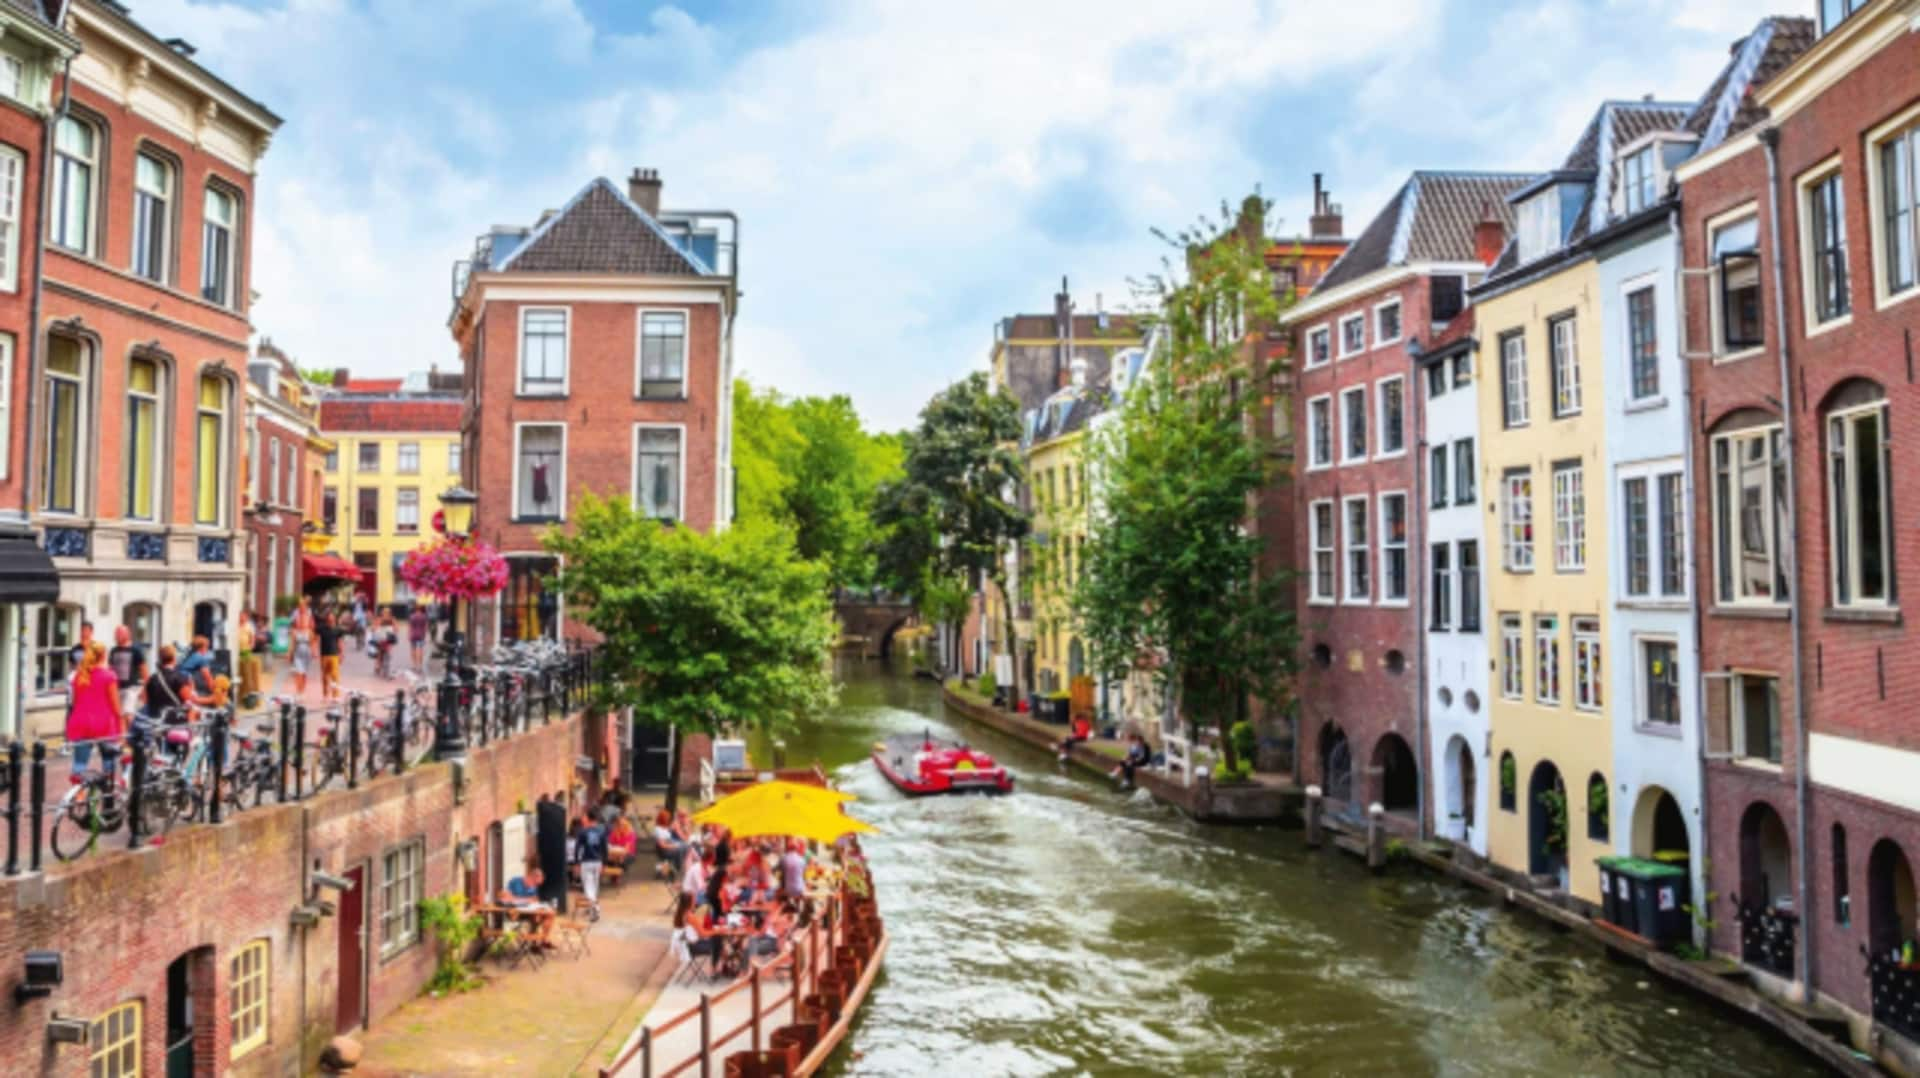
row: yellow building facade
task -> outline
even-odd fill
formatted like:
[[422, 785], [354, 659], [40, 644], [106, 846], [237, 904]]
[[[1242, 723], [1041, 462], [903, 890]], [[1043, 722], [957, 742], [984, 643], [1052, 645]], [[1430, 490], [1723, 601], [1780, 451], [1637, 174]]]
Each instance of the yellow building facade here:
[[1583, 255], [1509, 289], [1477, 297], [1481, 477], [1487, 524], [1489, 630], [1493, 672], [1488, 702], [1495, 788], [1488, 852], [1497, 865], [1532, 875], [1563, 875], [1570, 893], [1593, 902], [1600, 899], [1594, 858], [1612, 853], [1607, 792], [1612, 755], [1603, 649], [1608, 607], [1607, 495], [1601, 333], [1596, 263]]
[[1041, 692], [1066, 691], [1072, 678], [1087, 673], [1087, 657], [1072, 609], [1074, 584], [1084, 570], [1088, 527], [1084, 429], [1030, 446], [1027, 453], [1028, 478], [1033, 494], [1033, 520], [1025, 580], [1032, 613], [1031, 626], [1036, 681]]
[[373, 603], [411, 602], [414, 597], [395, 571], [404, 555], [436, 538], [432, 520], [441, 507], [440, 495], [461, 482], [460, 400], [442, 395], [389, 395], [369, 400], [349, 393], [330, 396], [322, 403], [321, 429], [338, 447], [326, 458], [321, 499], [323, 529], [329, 531], [327, 551], [355, 565], [364, 575], [358, 591]]

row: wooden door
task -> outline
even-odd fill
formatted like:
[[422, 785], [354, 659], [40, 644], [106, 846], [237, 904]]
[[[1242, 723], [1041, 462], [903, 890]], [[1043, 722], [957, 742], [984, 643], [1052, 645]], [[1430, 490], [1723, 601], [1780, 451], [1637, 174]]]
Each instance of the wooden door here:
[[354, 885], [340, 894], [337, 903], [338, 947], [336, 1033], [348, 1033], [364, 1025], [366, 969], [366, 888], [367, 864], [361, 863], [344, 874]]

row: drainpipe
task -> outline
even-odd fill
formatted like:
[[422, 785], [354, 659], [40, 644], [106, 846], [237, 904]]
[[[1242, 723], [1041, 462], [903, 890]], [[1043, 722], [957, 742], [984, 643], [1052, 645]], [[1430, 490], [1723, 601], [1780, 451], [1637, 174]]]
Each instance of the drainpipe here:
[[1766, 152], [1768, 208], [1771, 239], [1769, 254], [1777, 326], [1779, 379], [1784, 449], [1788, 464], [1787, 501], [1790, 584], [1789, 618], [1791, 635], [1796, 740], [1795, 797], [1798, 853], [1796, 880], [1797, 902], [1802, 930], [1797, 953], [1799, 978], [1809, 1004], [1815, 999], [1813, 950], [1815, 945], [1808, 865], [1810, 830], [1808, 776], [1809, 736], [1806, 725], [1806, 696], [1803, 673], [1803, 627], [1801, 613], [1805, 599], [1799, 568], [1796, 455], [1781, 234], [1779, 200], [1778, 128], [1770, 126], [1758, 133]]
[[[1705, 904], [1711, 881], [1707, 857], [1710, 807], [1706, 794], [1708, 737], [1705, 708], [1704, 677], [1703, 670], [1692, 677], [1696, 742], [1696, 813], [1698, 817], [1699, 857], [1693, 867], [1697, 906]], [[1684, 235], [1679, 204], [1668, 213], [1674, 252], [1675, 337], [1679, 376], [1678, 397], [1684, 411], [1692, 398], [1687, 342]], [[1683, 486], [1686, 506], [1694, 506], [1696, 457], [1692, 427], [1692, 416], [1684, 417], [1687, 433], [1683, 443]], [[1690, 612], [1696, 658], [1701, 652], [1704, 616], [1700, 582], [1696, 575]], [[1693, 514], [1686, 514], [1686, 539], [1691, 565], [1697, 566], [1697, 534], [1692, 527]], [[1711, 944], [1710, 939], [1697, 941]]]
[[[1434, 760], [1428, 745], [1427, 637], [1425, 607], [1427, 575], [1412, 573], [1412, 567], [1418, 565], [1432, 571], [1426, 559], [1430, 554], [1423, 525], [1429, 510], [1424, 490], [1425, 468], [1428, 451], [1423, 406], [1405, 409], [1413, 413], [1413, 480], [1408, 515], [1410, 538], [1408, 587], [1413, 593], [1413, 629], [1415, 658], [1417, 663], [1416, 690], [1416, 761], [1424, 759], [1421, 805], [1418, 815], [1418, 834], [1422, 843], [1431, 839], [1426, 791], [1437, 790], [1433, 769]], [[1417, 361], [1418, 352], [1408, 347], [1409, 367], [1403, 386], [1403, 404], [1419, 399], [1421, 366]], [[1438, 816], [1438, 805], [1433, 805], [1434, 816]]]

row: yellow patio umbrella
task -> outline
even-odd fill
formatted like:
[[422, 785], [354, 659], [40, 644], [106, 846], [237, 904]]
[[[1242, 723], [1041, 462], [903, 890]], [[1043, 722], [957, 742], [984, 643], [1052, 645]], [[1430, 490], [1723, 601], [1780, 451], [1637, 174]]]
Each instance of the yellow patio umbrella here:
[[695, 823], [723, 826], [738, 837], [775, 836], [796, 837], [830, 844], [846, 834], [872, 833], [877, 829], [841, 811], [841, 805], [854, 797], [839, 791], [787, 781], [762, 782], [726, 797], [692, 817]]

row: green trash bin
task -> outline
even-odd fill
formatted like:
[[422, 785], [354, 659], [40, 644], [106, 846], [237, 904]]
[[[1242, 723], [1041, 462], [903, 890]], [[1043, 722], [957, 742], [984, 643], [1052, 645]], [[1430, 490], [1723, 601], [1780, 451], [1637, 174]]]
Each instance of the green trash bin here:
[[1603, 858], [1604, 870], [1612, 875], [1610, 898], [1620, 918], [1608, 917], [1612, 922], [1645, 938], [1661, 949], [1669, 949], [1691, 938], [1691, 916], [1687, 909], [1690, 902], [1690, 881], [1686, 870], [1678, 866], [1640, 858]]
[[1632, 910], [1630, 904], [1622, 901], [1622, 893], [1630, 894], [1630, 887], [1622, 888], [1625, 878], [1619, 871], [1619, 863], [1630, 859], [1609, 855], [1595, 859], [1600, 873], [1600, 889], [1603, 920], [1629, 931], [1638, 932], [1631, 918]]

